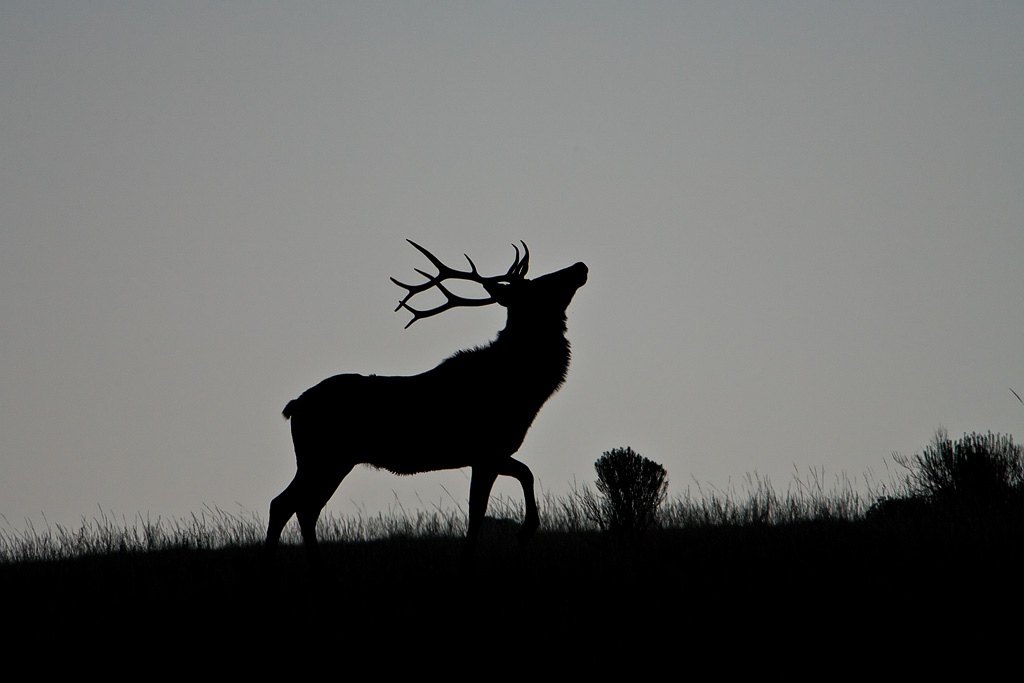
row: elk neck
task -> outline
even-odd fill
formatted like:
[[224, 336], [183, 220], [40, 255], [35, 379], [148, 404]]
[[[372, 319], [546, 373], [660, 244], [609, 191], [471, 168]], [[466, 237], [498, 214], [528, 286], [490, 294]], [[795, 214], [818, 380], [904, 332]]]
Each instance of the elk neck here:
[[533, 321], [526, 325], [517, 325], [511, 318], [488, 348], [517, 374], [521, 383], [533, 385], [548, 396], [556, 391], [566, 379], [571, 356], [570, 344], [565, 335], [566, 328], [564, 315], [557, 320], [549, 320], [545, 326]]

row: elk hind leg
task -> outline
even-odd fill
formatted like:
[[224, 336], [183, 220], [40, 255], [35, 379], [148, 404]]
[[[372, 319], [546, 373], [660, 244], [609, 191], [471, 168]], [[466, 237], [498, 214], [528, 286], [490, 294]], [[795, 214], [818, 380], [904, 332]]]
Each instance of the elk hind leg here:
[[307, 478], [308, 484], [296, 511], [304, 543], [310, 562], [315, 566], [319, 566], [321, 562], [320, 548], [316, 532], [316, 524], [323, 509], [346, 475], [352, 470], [354, 463], [348, 463], [330, 471], [319, 471], [315, 476]]
[[314, 474], [309, 474], [309, 470], [300, 469], [291, 483], [271, 504], [268, 534], [265, 548], [268, 556], [272, 556], [284, 527], [293, 514], [297, 515], [307, 555], [313, 563], [318, 564], [320, 560], [319, 545], [316, 533], [316, 524], [322, 510], [339, 485], [342, 479], [351, 471], [353, 464], [347, 464], [331, 472], [318, 471]]
[[297, 510], [298, 506], [296, 500], [299, 494], [300, 481], [297, 474], [288, 487], [271, 502], [267, 537], [265, 543], [265, 555], [268, 559], [272, 558], [278, 545], [281, 534], [288, 521]]

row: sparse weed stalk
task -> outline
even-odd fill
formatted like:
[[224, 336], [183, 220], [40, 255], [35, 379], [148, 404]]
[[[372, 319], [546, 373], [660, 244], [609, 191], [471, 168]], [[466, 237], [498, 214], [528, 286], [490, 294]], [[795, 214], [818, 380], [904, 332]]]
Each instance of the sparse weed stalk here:
[[27, 520], [24, 531], [17, 531], [4, 517], [4, 528], [0, 528], [0, 562], [39, 561], [52, 561], [98, 555], [135, 554], [180, 549], [191, 550], [253, 545], [262, 541], [263, 523], [258, 517], [245, 512], [235, 515], [215, 507], [204, 506], [200, 513], [193, 513], [189, 518], [176, 520], [152, 519], [138, 515], [130, 522], [124, 515], [119, 518], [101, 508], [94, 518], [84, 518], [78, 528], [46, 523], [46, 529], [38, 529]]
[[837, 476], [831, 489], [824, 487], [824, 473], [814, 470], [803, 479], [797, 476], [783, 495], [776, 492], [769, 479], [756, 473], [747, 475], [739, 489], [731, 482], [724, 490], [712, 486], [707, 489], [695, 481], [696, 495], [689, 489], [664, 505], [661, 512], [662, 525], [674, 528], [689, 527], [746, 526], [757, 524], [781, 525], [812, 521], [853, 521], [864, 516], [869, 505], [869, 496], [857, 492], [852, 481], [845, 475]]
[[[27, 521], [23, 531], [16, 531], [6, 519], [0, 527], [0, 563], [59, 560], [96, 555], [133, 554], [171, 550], [195, 550], [261, 546], [265, 523], [258, 515], [243, 510], [234, 515], [217, 507], [204, 506], [198, 513], [176, 520], [145, 518], [138, 514], [132, 521], [103, 510], [77, 528], [48, 524], [40, 530]], [[761, 524], [778, 525], [819, 520], [856, 520], [864, 515], [873, 496], [859, 493], [845, 475], [837, 476], [830, 489], [824, 485], [824, 473], [813, 470], [806, 478], [795, 478], [784, 494], [777, 493], [768, 479], [756, 473], [745, 477], [738, 487], [731, 483], [724, 489], [698, 484], [663, 502], [658, 513], [658, 527], [669, 529], [697, 528]], [[320, 519], [318, 534], [327, 543], [367, 542], [400, 538], [433, 539], [458, 539], [466, 534], [466, 514], [461, 507], [408, 511], [398, 502], [385, 514], [344, 516], [325, 514]], [[540, 497], [541, 532], [554, 533], [593, 533], [603, 528], [602, 500], [590, 486], [574, 482], [565, 497], [543, 492]], [[520, 520], [523, 513], [522, 500], [497, 496], [491, 500], [487, 515], [493, 520]], [[297, 526], [292, 522], [285, 530], [282, 542], [293, 545], [302, 543]]]

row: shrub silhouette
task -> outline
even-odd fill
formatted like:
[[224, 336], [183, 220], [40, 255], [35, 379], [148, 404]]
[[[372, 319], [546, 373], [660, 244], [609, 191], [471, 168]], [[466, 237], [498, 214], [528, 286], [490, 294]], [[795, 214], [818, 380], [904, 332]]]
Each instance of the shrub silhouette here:
[[894, 454], [895, 461], [910, 471], [906, 478], [907, 488], [910, 495], [942, 506], [1001, 507], [1019, 499], [1024, 487], [1024, 448], [1013, 443], [1012, 436], [988, 433], [984, 435], [972, 433], [954, 442], [948, 438], [946, 429], [939, 427], [931, 445], [912, 458]]
[[658, 508], [665, 499], [667, 492], [667, 473], [662, 466], [636, 453], [629, 446], [605, 452], [594, 464], [597, 475], [596, 487], [601, 495], [598, 520], [602, 528], [626, 532], [642, 532], [655, 521]]

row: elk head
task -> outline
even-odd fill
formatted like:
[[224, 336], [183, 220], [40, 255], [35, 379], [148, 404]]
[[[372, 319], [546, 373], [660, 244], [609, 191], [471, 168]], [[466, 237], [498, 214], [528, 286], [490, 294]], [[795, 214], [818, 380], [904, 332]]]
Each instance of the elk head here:
[[[447, 266], [427, 250], [411, 240], [407, 240], [430, 260], [439, 272], [435, 276], [416, 268], [428, 281], [415, 285], [410, 285], [391, 278], [395, 284], [407, 290], [407, 294], [399, 303], [395, 310], [404, 308], [414, 314], [406, 328], [418, 320], [436, 315], [452, 308], [481, 306], [497, 303], [509, 310], [509, 325], [533, 327], [540, 321], [559, 321], [563, 332], [565, 328], [565, 312], [576, 290], [586, 282], [588, 271], [584, 264], [580, 263], [533, 280], [526, 279], [529, 263], [529, 251], [524, 241], [522, 259], [518, 248], [513, 244], [515, 251], [514, 261], [505, 274], [494, 276], [481, 276], [470, 256], [464, 254], [470, 266], [469, 271], [460, 271]], [[489, 296], [481, 299], [466, 298], [453, 293], [442, 284], [447, 280], [461, 280], [474, 282], [481, 285]], [[428, 310], [413, 309], [408, 303], [415, 295], [435, 287], [446, 297], [446, 303]]]

